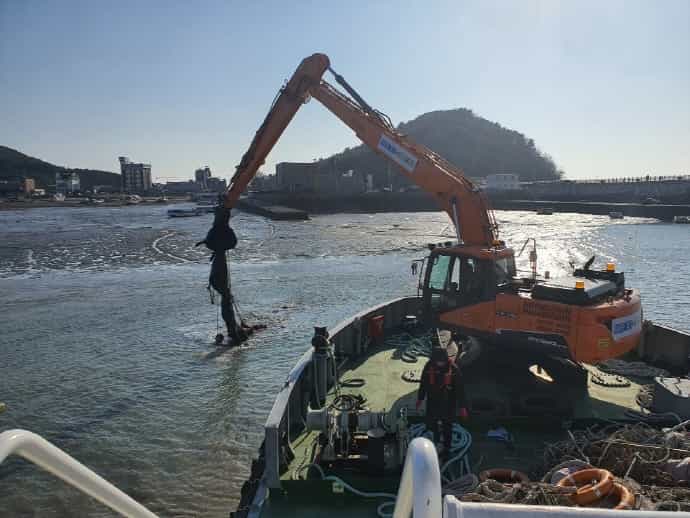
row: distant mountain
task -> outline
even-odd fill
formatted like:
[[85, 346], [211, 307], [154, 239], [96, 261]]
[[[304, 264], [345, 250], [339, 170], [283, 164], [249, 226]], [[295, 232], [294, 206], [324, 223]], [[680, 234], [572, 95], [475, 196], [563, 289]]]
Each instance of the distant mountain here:
[[[503, 173], [519, 174], [521, 180], [551, 180], [560, 178], [563, 173], [559, 170], [551, 157], [538, 149], [534, 141], [517, 131], [502, 127], [501, 125], [478, 116], [468, 109], [459, 109], [429, 112], [398, 126], [399, 131], [411, 137], [414, 141], [427, 146], [458, 167], [469, 177], [484, 177], [490, 174]], [[334, 169], [340, 172], [352, 169], [375, 174], [380, 174], [387, 169], [387, 160], [377, 155], [366, 146], [361, 145], [321, 160], [322, 167]], [[397, 183], [400, 175], [392, 175], [393, 182]]]
[[6, 180], [21, 177], [33, 178], [39, 188], [46, 188], [55, 184], [55, 176], [57, 172], [75, 172], [79, 174], [81, 190], [91, 190], [95, 185], [107, 185], [119, 188], [121, 184], [121, 174], [99, 170], [83, 169], [70, 169], [52, 164], [27, 155], [5, 146], [0, 146], [0, 180]]

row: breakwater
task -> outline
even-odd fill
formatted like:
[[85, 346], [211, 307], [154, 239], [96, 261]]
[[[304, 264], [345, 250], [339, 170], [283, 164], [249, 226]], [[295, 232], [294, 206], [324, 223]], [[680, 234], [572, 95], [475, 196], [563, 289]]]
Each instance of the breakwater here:
[[300, 209], [286, 206], [267, 203], [257, 200], [240, 199], [237, 204], [237, 208], [246, 212], [263, 216], [273, 220], [308, 220], [309, 216], [307, 211]]
[[554, 212], [602, 215], [607, 215], [611, 212], [619, 212], [628, 217], [634, 217], [653, 218], [664, 221], [672, 221], [675, 216], [685, 216], [690, 215], [690, 205], [643, 204], [629, 203], [585, 202], [522, 200], [492, 200], [492, 206], [498, 210], [521, 210], [536, 211], [542, 209], [550, 209]]
[[[255, 205], [277, 205], [294, 208], [314, 214], [343, 213], [417, 212], [438, 211], [438, 207], [434, 199], [426, 193], [419, 191], [407, 192], [379, 192], [347, 196], [327, 196], [308, 193], [258, 193], [249, 199]], [[517, 210], [534, 211], [545, 208], [550, 208], [555, 212], [606, 215], [610, 212], [621, 212], [624, 216], [654, 218], [664, 221], [671, 221], [675, 215], [690, 215], [690, 205], [623, 203], [545, 200], [514, 200], [494, 197], [490, 199], [492, 207], [498, 210]]]

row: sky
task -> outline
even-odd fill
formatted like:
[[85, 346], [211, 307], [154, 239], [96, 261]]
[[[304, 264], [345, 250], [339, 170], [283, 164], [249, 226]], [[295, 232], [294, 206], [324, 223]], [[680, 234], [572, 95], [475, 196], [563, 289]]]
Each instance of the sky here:
[[[433, 110], [463, 107], [533, 138], [540, 149], [552, 156], [569, 179], [690, 173], [690, 1], [583, 0], [385, 1], [215, 1], [0, 0], [0, 143], [58, 165], [118, 171], [117, 156], [152, 164], [152, 176], [160, 181], [191, 178], [195, 169], [208, 164], [217, 176], [230, 177], [278, 90], [304, 57], [318, 51], [329, 54], [332, 66], [373, 106], [388, 114], [396, 124]], [[263, 171], [273, 173], [276, 162], [311, 161], [359, 144], [354, 134], [314, 100], [303, 107], [269, 156]]]

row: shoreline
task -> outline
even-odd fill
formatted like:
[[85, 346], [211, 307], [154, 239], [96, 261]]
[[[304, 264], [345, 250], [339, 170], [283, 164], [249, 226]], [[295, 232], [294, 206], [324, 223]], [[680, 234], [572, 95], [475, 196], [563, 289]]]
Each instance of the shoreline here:
[[115, 201], [108, 201], [99, 204], [89, 203], [83, 203], [83, 199], [69, 199], [65, 201], [43, 200], [21, 201], [0, 201], [0, 211], [19, 211], [42, 208], [114, 208], [125, 207], [148, 206], [155, 205], [164, 206], [185, 203], [195, 203], [187, 198], [172, 198], [164, 202], [158, 202], [153, 199], [147, 199], [135, 204], [124, 202], [119, 200]]

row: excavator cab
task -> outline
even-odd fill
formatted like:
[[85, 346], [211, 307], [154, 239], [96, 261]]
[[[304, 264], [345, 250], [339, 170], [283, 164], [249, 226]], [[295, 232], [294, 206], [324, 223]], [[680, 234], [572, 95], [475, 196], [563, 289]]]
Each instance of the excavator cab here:
[[516, 272], [514, 256], [511, 249], [488, 250], [473, 246], [456, 246], [430, 245], [431, 251], [427, 261], [423, 287], [423, 297], [426, 316], [433, 321], [435, 316], [460, 308], [494, 300], [499, 292], [507, 290]]
[[624, 274], [616, 271], [612, 263], [604, 270], [592, 270], [588, 266], [556, 279], [517, 278], [513, 249], [502, 246], [490, 247], [455, 245], [448, 243], [433, 246], [427, 259], [422, 288], [424, 319], [430, 325], [486, 339], [505, 346], [522, 348], [526, 352], [567, 358], [577, 362], [595, 363], [621, 355], [635, 347], [640, 337], [642, 320], [640, 298], [638, 292], [625, 287]]

